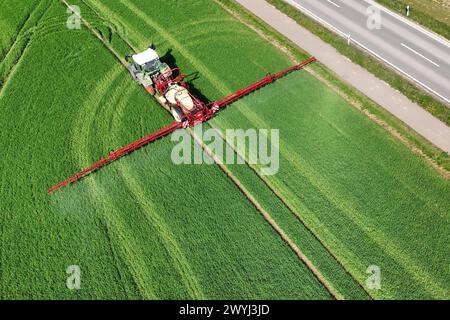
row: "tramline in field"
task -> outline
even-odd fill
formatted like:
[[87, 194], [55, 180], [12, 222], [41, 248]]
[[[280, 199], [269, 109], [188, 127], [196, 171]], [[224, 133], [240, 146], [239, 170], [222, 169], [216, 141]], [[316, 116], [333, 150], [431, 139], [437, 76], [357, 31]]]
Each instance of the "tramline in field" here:
[[95, 170], [122, 157], [179, 129], [190, 127], [207, 121], [213, 117], [215, 113], [226, 106], [292, 72], [300, 69], [316, 60], [314, 56], [305, 61], [275, 74], [268, 74], [263, 78], [236, 92], [214, 102], [206, 104], [190, 93], [184, 80], [187, 76], [182, 74], [179, 68], [171, 68], [165, 63], [161, 62], [153, 44], [143, 52], [127, 56], [126, 59], [129, 64], [127, 68], [135, 80], [143, 86], [148, 93], [155, 97], [156, 101], [162, 105], [165, 109], [170, 111], [175, 120], [169, 125], [111, 153], [104, 158], [66, 180], [48, 189], [49, 193], [78, 180]]

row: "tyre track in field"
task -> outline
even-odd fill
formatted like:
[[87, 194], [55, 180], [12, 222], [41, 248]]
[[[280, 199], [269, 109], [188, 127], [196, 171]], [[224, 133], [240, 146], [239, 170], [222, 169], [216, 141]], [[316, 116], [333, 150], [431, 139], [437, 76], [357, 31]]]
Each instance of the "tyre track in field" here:
[[[304, 174], [312, 185], [316, 188], [337, 208], [347, 216], [368, 238], [379, 246], [392, 259], [400, 264], [416, 281], [422, 285], [424, 291], [433, 294], [438, 293], [442, 297], [448, 295], [448, 291], [440, 286], [434, 279], [432, 275], [422, 268], [421, 264], [408, 255], [404, 253], [404, 250], [377, 228], [377, 226], [366, 219], [363, 214], [359, 213], [357, 206], [349, 196], [335, 193], [333, 187], [324, 176], [311, 167], [300, 155], [293, 152], [291, 155], [297, 155], [297, 158], [285, 158], [293, 165]], [[294, 151], [289, 147], [284, 147], [288, 150]], [[429, 289], [433, 286], [433, 290]]]
[[[214, 33], [209, 30], [203, 32], [191, 33], [191, 35], [183, 39], [186, 44], [186, 47], [194, 47], [199, 44], [203, 44], [205, 40], [205, 36], [210, 35], [208, 36], [214, 35], [214, 41], [220, 41], [235, 40], [238, 35], [240, 39], [254, 39], [254, 34], [253, 36], [248, 32], [244, 32], [240, 31], [232, 32], [218, 31]], [[265, 68], [264, 72], [267, 73], [267, 71]]]
[[171, 33], [176, 33], [180, 31], [184, 30], [204, 24], [206, 24], [205, 28], [206, 27], [211, 23], [228, 23], [235, 24], [237, 23], [235, 19], [233, 18], [224, 18], [226, 17], [219, 18], [215, 18], [207, 17], [209, 18], [205, 18], [193, 21], [189, 23], [178, 26], [180, 27], [171, 28]]
[[[152, 203], [145, 200], [145, 195], [139, 191], [143, 189], [139, 184], [136, 179], [129, 179], [130, 176], [134, 176], [121, 164], [122, 171], [127, 171], [128, 175], [126, 174], [122, 174], [123, 179], [128, 188], [138, 201], [139, 204], [146, 214], [145, 216], [150, 223], [159, 227], [160, 240], [163, 240], [165, 246], [169, 254], [175, 262], [175, 266], [182, 277], [185, 284], [191, 294], [192, 298], [199, 299], [205, 298], [200, 286], [194, 274], [191, 269], [189, 264], [173, 236], [168, 229], [167, 225], [160, 216], [156, 212]], [[87, 25], [89, 29], [93, 32], [91, 25]], [[123, 110], [119, 109], [119, 113], [123, 112]], [[113, 54], [117, 55], [114, 50]], [[103, 43], [105, 41], [101, 39]]]
[[[116, 60], [126, 68], [127, 67], [127, 63], [125, 59], [114, 49], [110, 43], [106, 42], [104, 38], [102, 36], [85, 18], [79, 14], [75, 12], [72, 13], [77, 16], [80, 20], [90, 31], [98, 40], [100, 40], [104, 47], [106, 47], [112, 54]], [[59, 0], [62, 5], [66, 8], [70, 8], [70, 4], [65, 0]]]
[[[108, 223], [101, 221], [101, 218], [99, 218], [101, 224], [103, 225], [105, 234], [107, 238], [109, 247], [113, 255], [114, 265], [117, 272], [122, 283], [122, 288], [126, 295], [128, 291], [125, 285], [125, 280], [124, 272], [127, 272], [131, 277], [132, 283], [136, 291], [133, 291], [133, 295], [137, 292], [140, 298], [143, 298], [142, 293], [143, 291], [138, 284], [132, 272], [129, 262], [126, 261], [127, 254], [122, 252], [120, 255], [117, 249], [120, 251], [120, 248], [116, 248], [113, 242], [111, 226]], [[114, 102], [125, 97], [129, 97], [133, 90], [128, 86], [124, 83], [115, 89], [114, 93], [110, 100]], [[90, 119], [98, 118], [100, 115], [102, 109], [100, 105], [97, 105], [95, 115], [91, 115]], [[114, 108], [106, 107], [104, 114], [108, 114], [114, 112]], [[97, 123], [97, 127], [103, 128], [107, 123], [105, 122]], [[126, 270], [122, 270], [119, 266], [120, 263], [125, 265]], [[93, 120], [88, 128], [93, 128], [92, 124], [95, 122]], [[110, 87], [114, 85], [114, 81], [112, 81]], [[116, 203], [108, 196], [112, 203]], [[103, 194], [107, 192], [102, 190]], [[107, 118], [106, 115], [102, 117]], [[110, 103], [108, 106], [112, 105]]]
[[185, 255], [181, 249], [173, 234], [161, 215], [157, 214], [157, 209], [151, 201], [147, 200], [147, 197], [145, 193], [140, 190], [144, 189], [143, 185], [139, 182], [137, 174], [126, 165], [121, 162], [118, 164], [121, 174], [126, 186], [144, 212], [146, 219], [152, 226], [156, 227], [158, 234], [174, 263], [175, 268], [179, 274], [192, 299], [198, 299], [202, 300], [206, 298], [198, 281], [196, 276], [191, 267]]
[[[103, 208], [103, 212], [107, 212], [110, 214], [102, 214], [105, 229], [109, 231], [108, 239], [116, 239], [116, 244], [110, 243], [111, 246], [117, 246], [135, 284], [139, 291], [140, 295], [146, 299], [156, 299], [156, 295], [147, 284], [147, 279], [152, 279], [151, 275], [147, 273], [145, 262], [139, 258], [145, 255], [139, 250], [139, 245], [132, 235], [125, 233], [127, 229], [120, 218], [120, 214], [113, 204], [114, 201], [97, 181], [92, 177], [86, 177], [85, 182], [91, 191], [89, 194], [93, 202]], [[91, 126], [95, 120], [94, 116], [101, 100], [107, 93], [113, 83], [120, 75], [124, 71], [120, 65], [115, 65], [98, 83], [79, 110], [79, 115], [76, 122], [73, 127], [74, 135], [72, 142], [72, 149], [75, 157], [83, 168], [90, 160], [88, 145]], [[116, 91], [116, 98], [121, 91]], [[115, 268], [120, 268], [117, 264]]]
[[[265, 212], [260, 212], [264, 218], [270, 217], [272, 223], [268, 221], [269, 223], [288, 245], [295, 245], [291, 248], [301, 261], [303, 261], [308, 268], [313, 267], [315, 269], [311, 271], [331, 294], [336, 298], [343, 298], [342, 295], [335, 290], [314, 266], [311, 262], [298, 248], [293, 242], [275, 222], [271, 217], [251, 195], [231, 173], [226, 167], [222, 169], [226, 174], [232, 180], [254, 205], [258, 210], [262, 208]], [[187, 58], [198, 70], [202, 70], [208, 79], [216, 88], [220, 87], [223, 95], [227, 92], [231, 92], [231, 90], [224, 84], [205, 66], [196, 60], [194, 56], [193, 56], [165, 30], [149, 17], [140, 11], [133, 5], [132, 6], [131, 10], [138, 16], [147, 23], [159, 33], [163, 35], [171, 44]], [[141, 34], [135, 31], [134, 35], [142, 41], [146, 38]], [[111, 13], [110, 9], [102, 5], [102, 9]], [[121, 24], [126, 25], [128, 24], [125, 22], [117, 18], [114, 20], [119, 20]], [[130, 9], [122, 0], [118, 0], [124, 5]], [[282, 230], [282, 233], [277, 232]], [[214, 156], [213, 159], [217, 160]], [[110, 14], [106, 16], [110, 17]], [[130, 30], [134, 30], [131, 27]]]
[[[181, 276], [192, 298], [197, 299], [204, 299], [205, 297], [197, 280], [195, 275], [192, 270], [187, 259], [181, 250], [180, 247], [161, 216], [157, 214], [157, 211], [152, 203], [146, 200], [145, 195], [141, 192], [142, 188], [136, 178], [129, 179], [132, 177], [136, 177], [127, 166], [120, 163], [121, 170], [120, 170], [123, 180], [141, 208], [146, 213], [145, 218], [153, 225], [159, 227], [159, 232], [160, 238], [163, 242], [166, 249], [169, 254], [174, 261], [174, 265]], [[120, 116], [124, 109], [116, 110], [115, 116]], [[113, 145], [119, 145], [118, 141], [114, 141]]]
[[[302, 204], [300, 210], [298, 210], [285, 199], [288, 198], [293, 199], [298, 196], [292, 193], [288, 195], [282, 193], [278, 190], [282, 190], [285, 192], [289, 191], [282, 185], [271, 182], [267, 176], [263, 176], [256, 167], [248, 162], [248, 158], [244, 156], [240, 150], [238, 150], [227, 141], [220, 130], [217, 130], [218, 133], [229, 147], [235, 152], [237, 156], [243, 159], [250, 170], [252, 170], [275, 197], [279, 199], [284, 206], [293, 216], [311, 235], [323, 248], [330, 256], [330, 259], [333, 259], [342, 270], [346, 274], [364, 291], [369, 298], [373, 298], [369, 291], [363, 286], [347, 267], [343, 264], [341, 260], [333, 251], [330, 246], [326, 244], [321, 237], [319, 237], [317, 232], [311, 228], [309, 224], [302, 217], [300, 212], [304, 212], [314, 220], [313, 224], [320, 225], [320, 227], [324, 233], [328, 233], [333, 238], [331, 242], [342, 244], [327, 228], [323, 226], [321, 222], [315, 217], [312, 211]], [[359, 264], [361, 269], [365, 269], [365, 265], [361, 263], [359, 258], [356, 255], [352, 254], [350, 260]], [[221, 128], [229, 128], [233, 126], [228, 121], [221, 119], [219, 126]], [[217, 127], [211, 126], [212, 128], [217, 129]]]
[[[5, 88], [6, 88], [9, 81], [12, 77], [16, 69], [20, 64], [28, 48], [34, 34], [34, 28], [28, 30], [24, 30], [24, 32], [18, 34], [16, 39], [5, 56], [0, 64], [0, 71], [2, 74], [0, 85], [0, 99], [2, 96]], [[31, 18], [34, 14], [39, 15], [34, 25], [38, 25], [43, 17], [51, 7], [51, 3], [47, 1], [42, 1], [31, 13], [29, 19], [26, 21], [24, 27], [29, 22]], [[9, 58], [9, 55], [14, 53], [13, 48], [20, 45], [19, 40], [22, 40], [23, 38], [25, 42], [20, 49], [20, 53], [16, 56], [11, 58], [14, 58], [14, 60], [10, 66], [4, 67]], [[42, 13], [38, 10], [38, 6], [43, 4], [44, 8]], [[45, 8], [45, 6], [48, 2], [48, 4]], [[21, 31], [24, 29], [22, 27]]]
[[[145, 190], [139, 180], [138, 176], [130, 166], [119, 161], [117, 165], [121, 168], [119, 171], [126, 186], [137, 202], [145, 214], [146, 220], [158, 230], [158, 233], [167, 251], [174, 262], [174, 265], [190, 295], [192, 299], [205, 299], [206, 297], [203, 293], [200, 285], [185, 255], [182, 251], [172, 232], [162, 216], [157, 213], [157, 209], [151, 201], [147, 200], [147, 196], [140, 190]], [[113, 124], [111, 128], [111, 132], [118, 132], [120, 121], [123, 115], [125, 103], [121, 103], [119, 108], [116, 108], [113, 118]], [[119, 140], [110, 138], [111, 145], [120, 145]]]
[[136, 51], [131, 43], [129, 42], [124, 33], [124, 25], [121, 23], [117, 23], [117, 21], [111, 21], [115, 19], [108, 19], [104, 18], [102, 14], [91, 5], [87, 2], [89, 0], [80, 0], [83, 5], [84, 5], [96, 15], [98, 19], [105, 23], [110, 23], [115, 29], [116, 34], [117, 34], [124, 43], [132, 50]]
[[[385, 239], [390, 239], [377, 229], [375, 225], [366, 220], [357, 210], [355, 202], [346, 195], [338, 194], [332, 190], [334, 189], [321, 174], [316, 171], [291, 145], [282, 140], [279, 143], [284, 143], [279, 149], [281, 156], [288, 161], [301, 172], [302, 172], [311, 184], [316, 188], [337, 208], [342, 212], [346, 214], [347, 218], [358, 226], [361, 231], [372, 241], [385, 251], [393, 260], [398, 262], [405, 270], [423, 286], [425, 292], [433, 293], [434, 292], [439, 292], [441, 296], [445, 296], [446, 290], [433, 281], [433, 277], [422, 268], [419, 263], [403, 252], [402, 248], [392, 242], [388, 243]], [[269, 128], [270, 126], [250, 108], [246, 104], [242, 104], [238, 110], [249, 122], [260, 128]], [[429, 288], [431, 282], [434, 288], [431, 292]], [[271, 180], [280, 181], [276, 177], [272, 176]], [[242, 108], [243, 106], [247, 106], [247, 108]], [[290, 201], [285, 199], [287, 203]], [[341, 202], [342, 198], [345, 202]], [[377, 230], [377, 233], [372, 231]]]
[[[415, 196], [423, 205], [436, 215], [443, 219], [448, 223], [450, 222], [450, 216], [446, 215], [446, 213], [439, 211], [430, 203], [431, 199], [427, 199], [421, 196], [421, 191], [414, 187], [417, 185], [412, 185], [407, 182], [403, 177], [403, 175], [398, 175], [389, 171], [388, 168], [382, 161], [376, 160], [373, 158], [364, 158], [363, 160], [368, 164], [373, 164], [373, 166], [379, 168], [379, 170], [385, 173], [391, 177], [401, 185], [409, 192]], [[342, 130], [335, 125], [321, 114], [319, 113], [319, 117], [333, 129], [339, 135], [345, 140], [347, 144], [352, 146], [358, 150], [363, 153], [365, 149], [355, 142]]]
[[[18, 41], [20, 36], [20, 35], [24, 33], [24, 28], [32, 16], [32, 15], [38, 6], [39, 2], [36, 0], [34, 7], [27, 13], [27, 17], [16, 29], [14, 36], [15, 40], [10, 42], [9, 47], [2, 51], [0, 58], [0, 71], [2, 68], [2, 66], [5, 60]], [[1, 233], [0, 234], [0, 299], [4, 299], [5, 295], [4, 290], [4, 279], [3, 275], [4, 273], [3, 268], [5, 264], [3, 262], [6, 260], [4, 247], [5, 237], [5, 223], [3, 223], [6, 216], [5, 214], [2, 214], [1, 224], [0, 229]], [[1, 79], [0, 90], [0, 97], [1, 99], [3, 88], [5, 85], [4, 79], [5, 80], [10, 71], [6, 73], [6, 77]], [[0, 177], [0, 188], [4, 187], [3, 179]], [[12, 65], [11, 69], [14, 67]]]
[[[356, 208], [357, 206], [349, 195], [337, 194], [332, 186], [327, 182], [325, 177], [308, 164], [304, 157], [300, 154], [288, 143], [281, 141], [285, 143], [284, 147], [280, 147], [280, 154], [300, 171], [304, 173], [313, 186], [322, 191], [326, 198], [340, 210], [347, 213], [351, 221], [355, 222], [364, 233], [373, 241], [386, 250], [388, 254], [393, 260], [397, 261], [427, 290], [424, 291], [429, 291], [428, 289], [430, 282], [434, 284], [434, 290], [445, 296], [445, 288], [441, 288], [435, 281], [430, 281], [434, 278], [429, 274], [420, 266], [421, 264], [403, 252], [402, 247], [393, 242], [388, 243], [385, 239], [390, 239], [377, 229], [375, 224], [369, 222], [360, 214]], [[267, 123], [263, 120], [250, 108], [238, 108], [240, 113], [246, 113], [245, 118], [258, 127], [269, 127]], [[393, 175], [397, 180], [407, 189], [404, 182]], [[343, 198], [348, 205], [343, 205], [339, 199]], [[371, 160], [371, 163], [380, 166], [379, 162]], [[373, 233], [372, 230], [378, 230]], [[272, 177], [275, 181], [277, 178]], [[390, 252], [389, 248], [393, 249]]]
[[235, 177], [225, 164], [221, 163], [221, 161], [202, 140], [202, 139], [196, 136], [192, 129], [187, 130], [192, 137], [214, 161], [224, 173], [253, 205], [263, 217], [265, 220], [275, 231], [297, 256], [312, 273], [328, 292], [332, 296], [336, 299], [341, 300], [345, 298], [334, 288], [309, 259], [297, 246], [283, 230], [243, 184], [240, 180]]
[[[99, 207], [103, 207], [104, 212], [108, 212], [108, 214], [103, 214], [103, 224], [108, 233], [108, 239], [115, 242], [110, 244], [111, 247], [117, 247], [124, 262], [127, 267], [135, 285], [139, 292], [139, 295], [145, 299], [158, 299], [157, 295], [152, 289], [153, 286], [148, 284], [148, 281], [152, 279], [151, 273], [149, 274], [144, 261], [139, 258], [145, 255], [139, 248], [139, 244], [129, 233], [125, 233], [126, 227], [119, 217], [120, 213], [115, 208], [114, 201], [95, 179], [89, 179], [86, 183], [91, 191], [90, 196], [93, 202], [97, 204]], [[113, 249], [112, 255], [118, 254]], [[115, 269], [120, 269], [117, 264]]]
[[[42, 19], [39, 25], [33, 28], [33, 34], [34, 32], [33, 40], [37, 41], [38, 40], [40, 41], [47, 36], [53, 35], [57, 33], [63, 33], [72, 32], [62, 23], [67, 19], [67, 15], [53, 15], [46, 19]], [[82, 32], [81, 30], [77, 30], [74, 32]]]
[[[1, 57], [0, 70], [3, 74], [0, 80], [0, 101], [4, 93], [4, 91], [16, 68], [18, 66], [28, 47], [32, 34], [28, 38], [18, 57], [16, 57], [14, 63], [9, 68], [9, 70], [2, 71], [10, 54], [13, 54], [13, 49], [19, 45], [19, 40], [27, 36], [30, 32], [24, 29], [27, 24], [31, 21], [30, 19], [36, 14], [40, 13], [38, 10], [39, 5], [43, 3], [45, 7], [46, 2], [42, 1], [40, 3], [36, 1], [36, 5], [31, 9], [23, 23], [18, 29], [15, 35], [16, 39], [11, 44]], [[5, 234], [4, 230], [5, 226], [2, 222], [0, 238], [0, 299], [5, 298], [4, 284], [3, 268], [4, 264], [3, 262], [6, 259], [4, 249]], [[50, 7], [50, 3], [43, 11], [36, 21], [35, 24], [39, 23]], [[0, 184], [0, 186], [3, 182], [3, 179]]]
[[[139, 270], [143, 270], [149, 274], [146, 269], [143, 262], [132, 268], [129, 267], [133, 263], [127, 260], [128, 254], [123, 251], [121, 256], [116, 252], [115, 247], [112, 241], [110, 227], [105, 223], [105, 227], [108, 234], [109, 243], [112, 250], [113, 254], [125, 264], [133, 282], [135, 288], [137, 288], [139, 294], [144, 298], [152, 297], [152, 298], [158, 298], [151, 288], [152, 288], [152, 284], [150, 284], [150, 288], [144, 284], [139, 286], [138, 282], [136, 282], [136, 277], [133, 273], [139, 274]], [[98, 118], [101, 116], [102, 118], [111, 119], [112, 117], [111, 113], [115, 113], [115, 109], [110, 106], [113, 106], [121, 105], [120, 101], [128, 101], [135, 88], [131, 87], [124, 81], [119, 87], [115, 87], [115, 91], [113, 97], [111, 97], [111, 103], [109, 103], [102, 113], [101, 107], [97, 107], [95, 115], [90, 118]], [[108, 132], [107, 136], [109, 136], [110, 131], [108, 129], [109, 122], [101, 122], [97, 125], [98, 131]], [[106, 201], [111, 207], [115, 208], [115, 200], [111, 197], [107, 191], [103, 189], [102, 192], [103, 195], [107, 194], [108, 201]], [[138, 244], [138, 242], [132, 238], [133, 242], [126, 250], [133, 250]], [[134, 256], [142, 257], [146, 256], [139, 250]], [[119, 272], [119, 274], [122, 278], [122, 271], [116, 264], [116, 268]], [[124, 237], [130, 237], [130, 233], [121, 235]], [[120, 216], [124, 212], [115, 210]], [[142, 296], [141, 292], [147, 292], [146, 296]], [[144, 281], [152, 278], [142, 277]], [[121, 229], [127, 229], [122, 224]], [[126, 292], [125, 285], [123, 285], [125, 293]], [[118, 249], [120, 250], [120, 245]]]
[[[199, 28], [199, 26], [204, 24], [205, 26], [197, 31], [196, 33], [192, 32], [189, 36], [183, 38], [183, 42], [190, 46], [198, 42], [199, 42], [199, 38], [203, 40], [205, 35], [210, 37], [214, 35], [214, 41], [221, 37], [226, 38], [238, 35], [243, 38], [246, 37], [250, 38], [254, 37], [254, 33], [250, 30], [237, 30], [229, 31], [225, 28], [218, 28], [216, 24], [224, 25], [228, 24], [235, 25], [240, 24], [240, 22], [233, 18], [206, 18], [186, 24], [181, 25], [183, 26], [169, 29], [171, 34], [175, 34], [181, 31], [195, 27]], [[212, 26], [210, 25], [215, 23], [215, 29], [207, 28]]]
[[0, 61], [3, 61], [5, 58], [7, 56], [18, 40], [19, 36], [23, 33], [25, 25], [26, 25], [32, 16], [33, 12], [36, 10], [39, 5], [39, 1], [35, 1], [35, 4], [33, 8], [30, 8], [30, 12], [26, 13], [27, 18], [22, 21], [16, 29], [16, 31], [13, 37], [15, 40], [10, 42], [9, 48], [5, 48], [0, 57]]

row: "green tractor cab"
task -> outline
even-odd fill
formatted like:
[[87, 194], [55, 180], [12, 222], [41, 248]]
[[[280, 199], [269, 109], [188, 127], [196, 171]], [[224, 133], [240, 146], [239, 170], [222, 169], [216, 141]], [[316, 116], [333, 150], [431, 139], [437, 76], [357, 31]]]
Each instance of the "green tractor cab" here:
[[165, 63], [161, 62], [158, 55], [155, 50], [155, 45], [151, 44], [148, 49], [140, 53], [126, 56], [126, 61], [130, 63], [127, 68], [132, 75], [134, 79], [145, 87], [152, 86], [156, 78], [161, 74], [170, 70], [169, 66]]

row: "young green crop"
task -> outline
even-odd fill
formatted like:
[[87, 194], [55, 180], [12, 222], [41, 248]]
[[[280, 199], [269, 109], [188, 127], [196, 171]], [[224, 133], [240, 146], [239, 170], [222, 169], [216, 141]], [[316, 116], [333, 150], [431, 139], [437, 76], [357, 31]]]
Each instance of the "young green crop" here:
[[[446, 254], [450, 238], [448, 218], [450, 207], [447, 196], [450, 191], [450, 184], [405, 147], [359, 113], [309, 75], [305, 73], [295, 73], [237, 103], [215, 122], [217, 126], [246, 128], [259, 127], [280, 128], [280, 170], [278, 175], [267, 177], [269, 185], [280, 193], [296, 214], [339, 258], [355, 277], [363, 284], [367, 278], [366, 268], [370, 265], [378, 265], [381, 269], [383, 278], [381, 290], [370, 292], [376, 298], [448, 298], [449, 287], [446, 280], [449, 261]], [[294, 102], [292, 96], [302, 97]]]
[[15, 1], [17, 2], [4, 1], [0, 3], [0, 10], [2, 18], [0, 21], [0, 60], [2, 60], [20, 33], [26, 29], [26, 24], [32, 14], [37, 8], [38, 0], [32, 1]]
[[[132, 79], [127, 72], [85, 27], [81, 30], [65, 29], [65, 6], [53, 1], [41, 22], [37, 26], [28, 48], [0, 95], [2, 160], [1, 201], [1, 260], [0, 297], [4, 299], [17, 298], [146, 298], [151, 299], [174, 298], [276, 298], [297, 299], [304, 298], [327, 299], [330, 295], [315, 277], [265, 221], [252, 204], [216, 166], [174, 166], [170, 159], [172, 145], [169, 139], [159, 141], [50, 196], [46, 192], [47, 188], [114, 149], [153, 131], [170, 121], [170, 117]], [[81, 291], [66, 288], [66, 267], [79, 264], [82, 272]]]
[[[227, 14], [218, 6], [213, 5], [203, 6], [197, 2], [186, 3], [198, 14], [194, 17], [181, 14], [183, 9], [170, 7], [173, 3], [167, 3], [171, 10], [156, 10], [164, 12], [155, 17], [147, 15], [144, 9], [145, 3], [134, 4], [130, 2], [122, 1], [122, 3], [113, 3], [103, 4], [96, 2], [89, 2], [90, 8], [94, 8], [99, 15], [114, 25], [125, 26], [127, 40], [137, 48], [145, 48], [147, 41], [155, 42], [162, 53], [170, 49], [176, 58], [176, 62], [185, 72], [200, 71], [199, 79], [195, 80], [195, 85], [202, 88], [202, 93], [213, 99], [217, 99], [254, 81], [269, 71], [284, 68], [290, 65], [288, 59], [274, 48], [267, 44], [246, 27]], [[317, 240], [307, 229], [301, 229], [290, 234], [300, 248], [310, 248], [309, 253], [315, 252], [317, 259], [313, 258], [317, 267], [321, 270], [327, 270], [327, 280], [345, 297], [363, 298], [367, 296], [355, 281]], [[280, 202], [273, 193], [269, 192], [261, 180], [253, 177], [252, 171], [244, 167], [241, 178], [253, 182], [245, 184], [259, 200], [265, 203], [265, 208], [274, 215], [282, 209], [281, 219], [276, 221], [284, 224], [284, 229], [289, 229], [289, 224], [295, 222], [297, 228], [302, 228], [286, 208], [280, 209]], [[206, 27], [210, 35], [206, 40], [194, 31], [203, 33]], [[192, 25], [197, 27], [183, 29], [176, 26], [180, 25], [188, 26]], [[193, 57], [191, 48], [196, 47], [195, 53], [202, 58]], [[170, 16], [177, 16], [179, 21], [173, 24]], [[228, 86], [220, 79], [230, 77]], [[152, 9], [163, 3], [153, 2]], [[258, 53], [251, 50], [256, 47], [261, 48]], [[190, 46], [182, 45], [182, 42], [192, 43]], [[230, 35], [225, 40], [220, 34]], [[135, 15], [134, 19], [126, 18], [130, 15]], [[258, 196], [262, 193], [265, 189], [264, 197]], [[168, 27], [172, 23], [174, 31]], [[246, 63], [250, 67], [243, 68]], [[231, 34], [240, 35], [237, 38]], [[235, 47], [238, 42], [241, 47]], [[196, 20], [203, 21], [199, 24]], [[206, 43], [209, 47], [203, 47]], [[225, 74], [224, 70], [230, 71]]]
[[[280, 128], [285, 135], [281, 145], [282, 167], [280, 174], [269, 179], [269, 183], [294, 210], [299, 217], [338, 258], [363, 286], [367, 277], [366, 269], [371, 264], [379, 264], [386, 280], [382, 290], [370, 292], [374, 297], [447, 297], [448, 286], [445, 280], [448, 261], [445, 257], [448, 234], [448, 205], [446, 201], [449, 185], [409, 150], [356, 111], [312, 77], [293, 75], [281, 84], [270, 86], [248, 97], [247, 109], [230, 107], [213, 124], [224, 127], [267, 127]], [[139, 48], [144, 48], [149, 40], [156, 42], [162, 50], [171, 48], [183, 70], [199, 71], [201, 77], [194, 83], [211, 101], [254, 81], [267, 72], [280, 69], [289, 65], [287, 58], [260, 39], [256, 40], [253, 32], [229, 17], [225, 12], [215, 5], [203, 6], [201, 2], [187, 2], [181, 7], [170, 1], [148, 3], [141, 1], [122, 0], [106, 4], [89, 1], [107, 19], [126, 26], [128, 39]], [[187, 5], [196, 15], [184, 15]]]
[[[60, 2], [54, 2], [35, 30], [28, 48], [1, 93], [0, 141], [4, 155], [0, 161], [2, 168], [0, 214], [1, 224], [0, 298], [7, 298], [311, 298], [330, 298], [330, 295], [254, 207], [217, 166], [175, 166], [169, 159], [173, 144], [169, 139], [161, 140], [118, 161], [49, 197], [46, 189], [109, 152], [167, 124], [171, 119], [132, 79], [101, 43], [85, 26], [80, 30], [65, 29], [66, 9]], [[280, 173], [271, 177], [260, 177], [248, 166], [226, 166], [229, 170], [271, 216], [336, 291], [345, 298], [367, 298], [366, 269], [371, 263], [380, 266], [382, 273], [382, 290], [367, 292], [377, 298], [446, 298], [449, 291], [446, 279], [449, 204], [445, 202], [450, 187], [421, 160], [351, 107], [317, 80], [303, 71], [291, 75], [229, 107], [208, 125], [223, 128], [278, 128], [281, 134]], [[289, 59], [216, 4], [209, 1], [149, 1], [137, 0], [99, 1], [73, 0], [71, 4], [79, 5], [83, 15], [122, 56], [155, 42], [162, 56], [169, 49], [178, 66], [187, 73], [198, 72], [200, 76], [192, 82], [209, 100], [217, 99], [258, 79], [266, 73], [290, 66]], [[79, 264], [82, 271], [82, 291], [69, 291], [65, 285], [67, 265]]]
[[0, 91], [7, 80], [8, 75], [11, 73], [15, 65], [19, 63], [21, 57], [26, 49], [34, 31], [34, 26], [38, 23], [48, 6], [49, 1], [30, 1], [28, 2], [23, 1], [19, 2], [1, 2], [0, 7], [1, 16], [0, 25]]

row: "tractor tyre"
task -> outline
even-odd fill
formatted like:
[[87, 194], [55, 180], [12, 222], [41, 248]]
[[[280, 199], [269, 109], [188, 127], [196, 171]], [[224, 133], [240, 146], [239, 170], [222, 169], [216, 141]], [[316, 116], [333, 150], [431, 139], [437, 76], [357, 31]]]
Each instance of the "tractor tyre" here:
[[155, 90], [153, 86], [147, 86], [143, 85], [146, 90], [149, 94], [153, 96], [155, 94]]
[[184, 114], [181, 109], [177, 106], [172, 106], [170, 110], [171, 110], [171, 113], [175, 120], [175, 121], [179, 122], [183, 122], [182, 121]]

